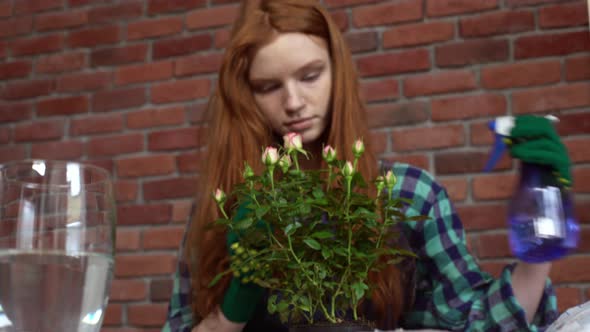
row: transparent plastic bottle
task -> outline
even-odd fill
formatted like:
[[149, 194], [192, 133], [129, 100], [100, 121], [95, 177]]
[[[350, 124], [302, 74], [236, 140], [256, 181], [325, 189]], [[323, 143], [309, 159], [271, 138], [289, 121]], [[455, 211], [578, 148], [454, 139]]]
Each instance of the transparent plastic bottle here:
[[571, 192], [558, 184], [551, 168], [543, 165], [522, 163], [520, 183], [509, 205], [509, 240], [514, 255], [521, 260], [530, 263], [538, 263], [551, 261], [561, 258], [577, 247], [579, 240], [579, 225], [574, 216], [572, 197]]

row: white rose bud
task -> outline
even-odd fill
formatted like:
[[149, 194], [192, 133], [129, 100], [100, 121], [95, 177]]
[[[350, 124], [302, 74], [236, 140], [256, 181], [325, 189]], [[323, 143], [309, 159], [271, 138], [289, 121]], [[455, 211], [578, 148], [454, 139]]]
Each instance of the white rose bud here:
[[292, 164], [291, 157], [290, 159], [289, 155], [283, 155], [278, 162], [279, 166], [285, 174], [291, 166]]
[[397, 180], [395, 176], [391, 170], [390, 170], [385, 174], [384, 179], [386, 187], [390, 190], [395, 186]]
[[300, 134], [294, 132], [290, 132], [283, 137], [284, 143], [284, 148], [289, 152], [293, 151], [294, 150], [302, 150], [302, 138]]
[[336, 150], [332, 147], [330, 145], [326, 145], [323, 150], [322, 155], [324, 159], [327, 163], [330, 163], [336, 159]]
[[265, 165], [270, 166], [274, 165], [278, 162], [279, 158], [278, 150], [276, 148], [272, 147], [267, 147], [264, 151], [262, 155], [262, 161]]
[[354, 173], [354, 169], [353, 164], [349, 161], [347, 161], [344, 166], [342, 170], [342, 174], [346, 177], [351, 177]]
[[225, 201], [226, 197], [226, 194], [219, 188], [217, 189], [216, 189], [214, 193], [214, 197], [215, 201], [219, 204], [221, 204]]
[[365, 146], [362, 140], [360, 139], [358, 139], [354, 142], [353, 147], [353, 153], [356, 158], [358, 158], [363, 154], [365, 150]]

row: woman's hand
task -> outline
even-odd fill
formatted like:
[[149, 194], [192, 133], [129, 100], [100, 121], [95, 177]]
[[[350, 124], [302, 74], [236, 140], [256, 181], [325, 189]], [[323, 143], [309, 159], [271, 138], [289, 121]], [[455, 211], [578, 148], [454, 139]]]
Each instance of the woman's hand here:
[[220, 310], [216, 310], [203, 320], [196, 326], [190, 332], [241, 332], [246, 324], [244, 323], [235, 323], [228, 320], [223, 314]]

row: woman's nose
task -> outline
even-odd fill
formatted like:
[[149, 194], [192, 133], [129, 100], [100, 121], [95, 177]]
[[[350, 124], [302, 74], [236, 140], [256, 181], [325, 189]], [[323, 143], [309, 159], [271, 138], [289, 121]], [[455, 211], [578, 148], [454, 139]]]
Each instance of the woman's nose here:
[[305, 104], [305, 101], [303, 97], [296, 84], [290, 83], [292, 84], [286, 84], [285, 87], [284, 106], [287, 112], [296, 112], [302, 109]]

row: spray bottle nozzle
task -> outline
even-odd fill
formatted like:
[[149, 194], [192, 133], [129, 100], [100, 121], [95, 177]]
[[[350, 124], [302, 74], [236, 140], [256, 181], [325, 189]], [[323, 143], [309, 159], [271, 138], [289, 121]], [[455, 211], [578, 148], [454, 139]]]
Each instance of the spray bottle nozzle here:
[[[489, 172], [496, 164], [499, 160], [506, 149], [505, 139], [509, 138], [512, 130], [515, 124], [515, 118], [512, 116], [501, 116], [493, 120], [488, 123], [488, 127], [491, 131], [495, 133], [494, 144], [487, 162], [484, 168], [484, 172]], [[556, 122], [560, 120], [552, 115], [548, 115], [544, 117], [552, 122]]]

